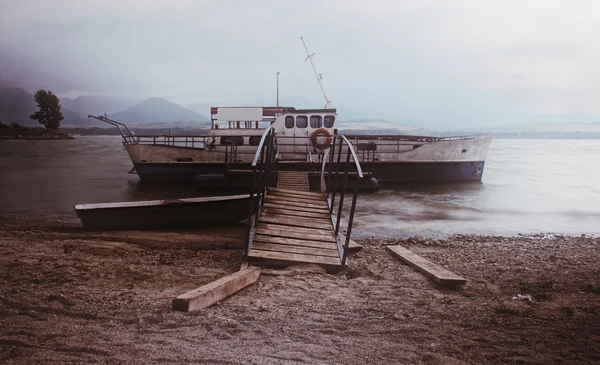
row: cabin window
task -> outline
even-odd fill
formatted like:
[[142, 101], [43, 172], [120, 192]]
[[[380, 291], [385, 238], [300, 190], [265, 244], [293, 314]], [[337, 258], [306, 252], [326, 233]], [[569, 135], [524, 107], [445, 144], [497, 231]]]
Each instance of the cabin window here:
[[313, 128], [321, 128], [323, 125], [322, 121], [322, 117], [317, 115], [318, 116], [311, 116], [310, 119], [310, 127]]
[[299, 128], [307, 128], [308, 124], [308, 117], [306, 116], [297, 116], [296, 119], [296, 127]]
[[294, 117], [292, 116], [286, 116], [285, 119], [285, 127], [289, 129], [293, 128], [294, 126]]
[[222, 136], [220, 139], [220, 144], [223, 145], [243, 145], [243, 137], [241, 136]]
[[332, 128], [334, 124], [335, 120], [335, 116], [333, 115], [328, 115], [324, 117], [324, 127], [327, 128]]
[[260, 139], [261, 141], [262, 136], [252, 136], [250, 137], [249, 138], [249, 144], [252, 146], [258, 146], [260, 143]]

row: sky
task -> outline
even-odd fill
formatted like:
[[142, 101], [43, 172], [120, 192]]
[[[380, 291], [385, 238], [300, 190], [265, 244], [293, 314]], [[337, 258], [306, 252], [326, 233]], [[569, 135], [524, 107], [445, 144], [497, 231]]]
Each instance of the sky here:
[[351, 107], [370, 117], [434, 128], [481, 127], [522, 122], [537, 114], [600, 113], [600, 42], [600, 0], [449, 0], [391, 1], [313, 0], [294, 1], [262, 0], [143, 0], [0, 0], [0, 87], [20, 86], [32, 92], [42, 87], [64, 96], [99, 94], [138, 98], [162, 97], [181, 104], [196, 102], [241, 102], [269, 98], [275, 103], [276, 73], [280, 71], [280, 94], [282, 98], [305, 97], [321, 107], [324, 101], [309, 64], [300, 37], [306, 40], [333, 106]]

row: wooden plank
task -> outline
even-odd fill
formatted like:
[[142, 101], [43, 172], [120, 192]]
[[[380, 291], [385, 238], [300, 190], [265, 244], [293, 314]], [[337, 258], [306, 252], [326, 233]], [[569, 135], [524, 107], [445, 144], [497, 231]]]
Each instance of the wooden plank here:
[[287, 209], [271, 208], [265, 206], [262, 210], [265, 214], [271, 214], [289, 216], [295, 216], [302, 217], [306, 219], [314, 218], [324, 220], [331, 221], [329, 213], [319, 213], [305, 212]]
[[285, 231], [289, 231], [301, 233], [314, 234], [318, 234], [328, 236], [333, 236], [333, 228], [331, 225], [329, 228], [325, 229], [314, 228], [298, 227], [286, 225], [280, 225], [263, 222], [259, 222], [259, 226], [257, 227], [262, 227], [268, 229], [280, 230]]
[[270, 251], [254, 250], [249, 251], [249, 257], [275, 260], [288, 262], [291, 263], [312, 263], [326, 265], [337, 266], [341, 266], [341, 262], [339, 258], [319, 256], [308, 255], [289, 253], [285, 253]]
[[330, 211], [326, 203], [320, 204], [312, 204], [293, 201], [286, 201], [279, 199], [274, 199], [268, 195], [267, 195], [265, 199], [265, 202], [286, 206], [290, 206], [307, 208], [318, 209], [322, 211], [326, 212]]
[[268, 190], [270, 191], [268, 192], [277, 192], [288, 193], [304, 195], [318, 197], [324, 198], [325, 194], [324, 193], [316, 192], [297, 192], [292, 190], [288, 190], [279, 188], [272, 188]]
[[402, 261], [416, 269], [416, 270], [421, 272], [439, 284], [448, 285], [461, 285], [466, 283], [466, 279], [463, 278], [447, 270], [442, 267], [423, 258], [415, 254], [402, 246], [397, 245], [395, 246], [385, 246], [388, 250]]
[[250, 266], [235, 273], [224, 277], [213, 282], [179, 296], [172, 301], [172, 308], [179, 311], [188, 312], [205, 308], [235, 293], [257, 281], [260, 275], [260, 268], [252, 266]]
[[275, 202], [265, 202], [263, 207], [274, 209], [281, 209], [290, 211], [301, 212], [305, 212], [319, 214], [329, 215], [329, 210], [327, 209], [318, 208], [302, 207], [287, 205]]
[[[349, 243], [349, 253], [353, 253], [361, 251], [363, 248], [363, 246], [357, 243], [353, 240], [351, 239]], [[345, 244], [346, 240], [346, 236], [342, 234], [340, 234], [340, 239], [343, 247]]]
[[[291, 215], [269, 212], [263, 209], [261, 213], [261, 217], [264, 216], [268, 218], [276, 218], [289, 219], [293, 219], [300, 222], [304, 226], [309, 224], [314, 223], [331, 226], [332, 223], [330, 218], [326, 216], [314, 217], [308, 217], [300, 215]], [[314, 227], [312, 225], [307, 227], [308, 228]]]
[[286, 191], [285, 193], [281, 192], [275, 192], [269, 191], [268, 195], [273, 196], [285, 198], [291, 198], [302, 199], [308, 202], [324, 202], [326, 201], [324, 196], [310, 196], [298, 194], [301, 192], [287, 193]]
[[303, 254], [310, 255], [331, 257], [335, 257], [339, 258], [339, 254], [338, 250], [306, 247], [287, 245], [276, 244], [268, 243], [256, 242], [252, 244], [251, 250], [259, 250], [279, 252], [285, 252]]
[[326, 230], [333, 230], [332, 221], [326, 222], [320, 221], [316, 219], [311, 221], [302, 219], [298, 217], [287, 216], [266, 214], [261, 214], [260, 222], [276, 224], [286, 226], [300, 227], [317, 229]]
[[[294, 187], [299, 187], [297, 186], [303, 187], [307, 187], [309, 183], [303, 182], [286, 181], [280, 180], [279, 182], [278, 180], [278, 185]], [[294, 190], [293, 188], [292, 190]]]
[[319, 201], [312, 200], [308, 200], [301, 197], [293, 197], [277, 195], [267, 195], [266, 198], [268, 200], [275, 201], [279, 201], [283, 203], [293, 202], [313, 205], [317, 207], [327, 207], [327, 203], [324, 199]]
[[258, 242], [271, 243], [285, 245], [301, 246], [306, 247], [323, 248], [332, 249], [337, 251], [338, 249], [337, 245], [334, 241], [328, 242], [312, 241], [301, 239], [297, 239], [280, 237], [268, 236], [260, 234], [256, 234], [254, 238], [253, 242]]
[[261, 235], [281, 237], [288, 238], [299, 239], [303, 239], [311, 241], [336, 242], [333, 234], [329, 235], [311, 234], [286, 230], [273, 229], [269, 229], [258, 227], [256, 233]]

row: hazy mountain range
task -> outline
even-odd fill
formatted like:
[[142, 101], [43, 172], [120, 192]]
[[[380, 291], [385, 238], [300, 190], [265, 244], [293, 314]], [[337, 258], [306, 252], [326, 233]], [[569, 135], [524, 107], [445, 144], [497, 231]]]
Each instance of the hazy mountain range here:
[[[196, 122], [199, 127], [209, 121], [208, 117], [164, 99], [154, 97], [144, 100], [140, 100], [107, 96], [81, 96], [75, 99], [63, 97], [60, 98], [64, 120], [61, 125], [65, 127], [108, 126], [103, 123], [94, 119], [88, 118], [88, 115], [106, 115], [110, 118], [132, 125], [179, 123], [184, 122], [192, 128]], [[39, 125], [36, 121], [30, 119], [29, 116], [38, 110], [33, 95], [21, 88], [0, 88], [0, 121], [7, 123], [17, 123], [25, 125]]]
[[[232, 106], [239, 105], [248, 106], [273, 105], [273, 99], [260, 99], [248, 102], [233, 100], [225, 102], [199, 102], [186, 104], [185, 107], [165, 99], [154, 97], [143, 100], [98, 95], [96, 96], [81, 96], [74, 99], [60, 97], [64, 118], [62, 127], [89, 127], [93, 126], [106, 127], [105, 123], [86, 117], [90, 115], [106, 115], [110, 118], [135, 126], [152, 129], [182, 128], [187, 129], [207, 128], [211, 106]], [[600, 117], [590, 114], [574, 113], [555, 115], [532, 115], [527, 120], [509, 123], [495, 127], [473, 128], [466, 130], [459, 128], [449, 128], [447, 133], [481, 133], [560, 132], [569, 133], [578, 132], [600, 134]], [[417, 122], [406, 119], [391, 121], [376, 119], [375, 115], [371, 118], [365, 113], [353, 108], [341, 105], [335, 105], [338, 113], [338, 121], [336, 125], [337, 129], [352, 131], [363, 130], [374, 132], [419, 134], [428, 133], [425, 129], [419, 127]], [[38, 126], [37, 122], [28, 117], [38, 109], [32, 94], [21, 88], [0, 88], [0, 122]], [[323, 104], [299, 97], [280, 99], [280, 106], [292, 106], [299, 109], [310, 108], [322, 108]]]

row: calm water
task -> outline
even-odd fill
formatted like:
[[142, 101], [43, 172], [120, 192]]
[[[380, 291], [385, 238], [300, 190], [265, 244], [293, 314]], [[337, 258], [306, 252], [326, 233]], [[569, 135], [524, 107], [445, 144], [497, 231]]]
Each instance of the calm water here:
[[[600, 234], [600, 140], [494, 140], [490, 149], [482, 182], [445, 185], [418, 185], [382, 190], [378, 193], [360, 195], [354, 233], [364, 235], [441, 235], [457, 233], [505, 234], [549, 232], [572, 234]], [[118, 137], [80, 137], [70, 141], [0, 141], [0, 214], [24, 214], [76, 221], [72, 206], [79, 203], [86, 203], [200, 196], [198, 191], [141, 185], [135, 174], [127, 174], [132, 165]]]

